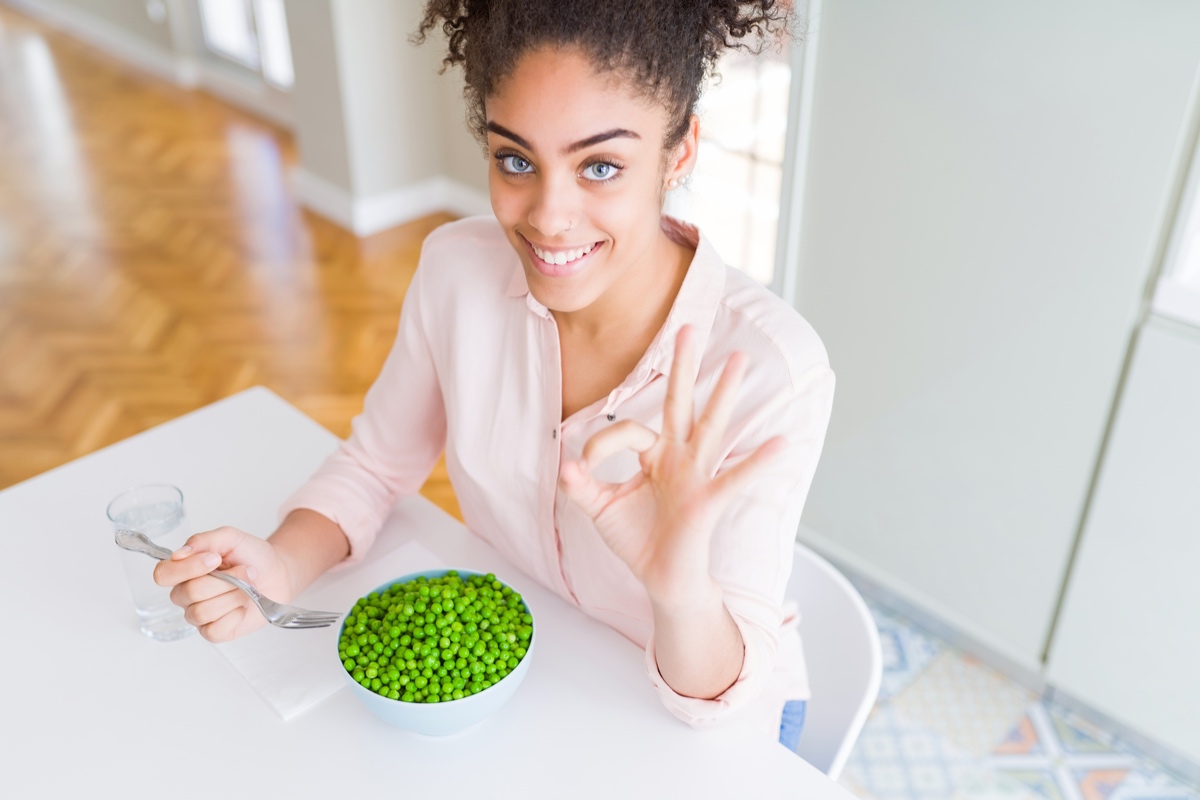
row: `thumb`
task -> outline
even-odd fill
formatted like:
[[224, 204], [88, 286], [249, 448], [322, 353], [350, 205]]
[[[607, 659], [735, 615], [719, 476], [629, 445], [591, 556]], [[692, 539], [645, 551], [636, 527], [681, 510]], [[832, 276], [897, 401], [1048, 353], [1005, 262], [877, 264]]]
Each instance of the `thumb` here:
[[232, 554], [242, 545], [250, 535], [238, 529], [227, 526], [222, 527], [190, 536], [182, 546], [172, 554], [172, 560], [179, 560], [196, 553], [210, 552], [219, 554], [223, 559]]
[[586, 461], [582, 459], [576, 461], [565, 461], [560, 470], [560, 484], [567, 497], [581, 507], [590, 517], [595, 518], [604, 507], [604, 494], [605, 486], [595, 479], [590, 472]]

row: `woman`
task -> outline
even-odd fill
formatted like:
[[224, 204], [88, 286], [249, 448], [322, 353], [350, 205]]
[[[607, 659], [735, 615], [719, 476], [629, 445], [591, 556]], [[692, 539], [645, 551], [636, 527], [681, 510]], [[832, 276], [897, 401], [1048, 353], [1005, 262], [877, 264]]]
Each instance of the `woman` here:
[[446, 65], [464, 65], [471, 126], [491, 156], [490, 191], [495, 218], [471, 218], [444, 226], [428, 236], [403, 308], [397, 340], [346, 442], [281, 509], [282, 524], [267, 542], [229, 527], [196, 535], [155, 573], [207, 639], [223, 642], [263, 625], [243, 595], [205, 573], [219, 566], [256, 583], [268, 595], [287, 602], [333, 564], [362, 557], [399, 494], [418, 491], [442, 450], [467, 525], [545, 585], [646, 648], [646, 670], [668, 709], [693, 725], [714, 721], [735, 710], [753, 708], [794, 748], [808, 691], [798, 636], [783, 607], [792, 543], [828, 422], [834, 381], [819, 337], [793, 309], [722, 261], [695, 228], [662, 215], [663, 195], [694, 168], [698, 146], [697, 95], [727, 40], [778, 29], [787, 19], [775, 3], [554, 0], [487, 2], [436, 0], [428, 4], [418, 38], [439, 24], [450, 38]]

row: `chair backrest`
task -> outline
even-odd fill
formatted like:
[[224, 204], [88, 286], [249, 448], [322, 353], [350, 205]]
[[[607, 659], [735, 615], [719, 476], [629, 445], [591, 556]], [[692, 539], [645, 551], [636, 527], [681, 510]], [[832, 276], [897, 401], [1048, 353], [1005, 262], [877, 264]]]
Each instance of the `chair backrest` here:
[[844, 576], [824, 559], [797, 542], [787, 596], [798, 603], [800, 614], [800, 631], [808, 672], [811, 694], [797, 751], [800, 756], [836, 781], [878, 695], [882, 668], [881, 646], [876, 625], [862, 597]]

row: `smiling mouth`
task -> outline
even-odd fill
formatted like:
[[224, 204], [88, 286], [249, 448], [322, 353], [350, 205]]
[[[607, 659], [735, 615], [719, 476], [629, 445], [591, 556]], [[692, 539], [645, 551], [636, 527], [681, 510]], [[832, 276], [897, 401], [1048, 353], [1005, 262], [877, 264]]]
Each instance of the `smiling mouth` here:
[[589, 245], [577, 248], [564, 250], [548, 250], [541, 248], [526, 240], [535, 254], [543, 261], [550, 265], [563, 266], [589, 255], [600, 243], [596, 242]]

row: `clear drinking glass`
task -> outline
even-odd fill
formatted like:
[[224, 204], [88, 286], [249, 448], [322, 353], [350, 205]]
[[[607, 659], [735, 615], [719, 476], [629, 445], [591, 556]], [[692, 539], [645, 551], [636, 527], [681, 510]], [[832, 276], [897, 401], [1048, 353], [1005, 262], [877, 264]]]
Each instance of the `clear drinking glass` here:
[[[139, 531], [156, 543], [173, 551], [181, 547], [190, 534], [186, 518], [182, 490], [170, 485], [147, 485], [128, 489], [108, 504], [107, 515], [115, 528]], [[159, 641], [169, 641], [181, 638], [196, 630], [183, 619], [183, 610], [169, 601], [169, 589], [157, 585], [153, 579], [154, 562], [144, 555], [120, 549], [120, 553], [143, 634]]]

